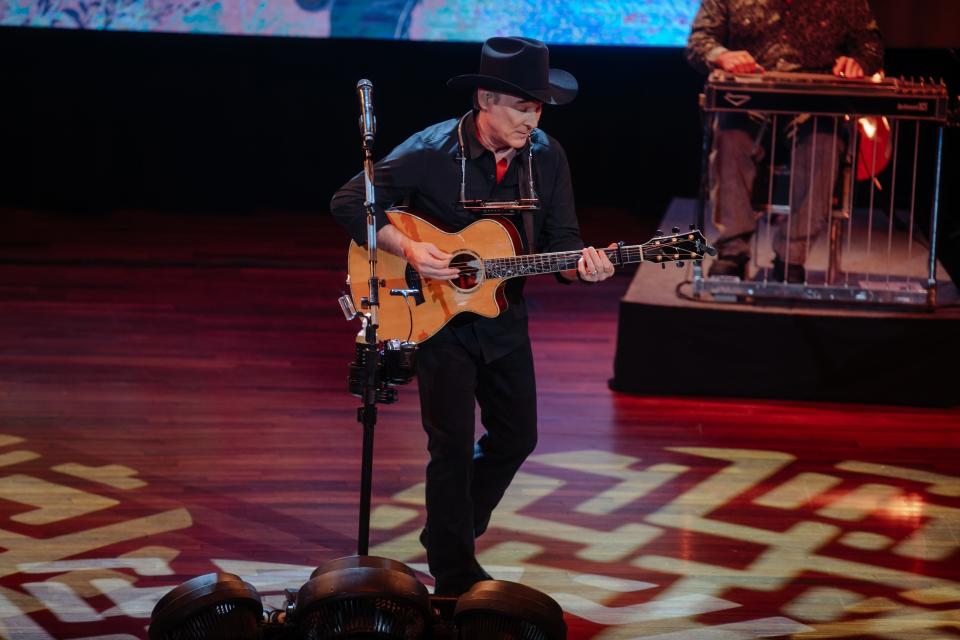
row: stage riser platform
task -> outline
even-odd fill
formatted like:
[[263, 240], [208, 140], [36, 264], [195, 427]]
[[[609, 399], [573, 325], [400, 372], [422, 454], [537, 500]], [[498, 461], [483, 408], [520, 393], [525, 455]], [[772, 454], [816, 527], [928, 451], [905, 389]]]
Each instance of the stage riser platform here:
[[872, 320], [856, 317], [835, 317], [810, 315], [730, 313], [724, 310], [668, 307], [623, 301], [620, 307], [617, 351], [611, 389], [651, 395], [662, 394], [935, 405], [956, 405], [960, 399], [956, 378], [960, 352], [956, 321], [915, 318]]
[[[956, 306], [957, 289], [942, 270], [938, 268], [937, 307], [881, 306], [866, 303], [840, 304], [788, 300], [762, 303], [732, 296], [725, 302], [694, 298], [694, 268], [661, 270], [652, 265], [642, 265], [620, 305], [616, 354], [611, 389], [647, 395], [679, 395], [951, 406], [960, 404], [956, 369], [960, 360], [960, 309]], [[674, 199], [665, 215], [660, 228], [685, 227], [695, 216], [694, 200]], [[866, 272], [881, 273], [882, 264], [861, 254], [862, 242], [854, 242], [846, 262], [867, 267]], [[704, 233], [712, 240], [718, 233], [709, 224]], [[761, 286], [762, 275], [755, 272], [753, 285]], [[702, 273], [709, 273], [710, 258], [704, 262]]]

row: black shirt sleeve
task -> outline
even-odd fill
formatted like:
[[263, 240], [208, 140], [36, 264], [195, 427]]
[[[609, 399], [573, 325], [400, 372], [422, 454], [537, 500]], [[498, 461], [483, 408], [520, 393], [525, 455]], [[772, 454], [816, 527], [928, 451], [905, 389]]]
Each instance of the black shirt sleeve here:
[[543, 226], [537, 238], [538, 250], [542, 252], [550, 252], [576, 250], [583, 248], [584, 244], [581, 238], [576, 212], [571, 176], [568, 162], [565, 152], [558, 142], [547, 136], [547, 143], [553, 153], [549, 154], [553, 165], [550, 171], [545, 171], [541, 175], [552, 176], [552, 186], [549, 190], [549, 200], [545, 202]]
[[[422, 169], [418, 168], [418, 159], [423, 153], [423, 147], [419, 138], [420, 134], [416, 134], [389, 153], [385, 158], [376, 163], [374, 168], [376, 205], [375, 210], [377, 231], [389, 223], [383, 211], [402, 202], [418, 189]], [[331, 201], [330, 209], [333, 216], [346, 230], [353, 240], [362, 245], [366, 245], [366, 211], [364, 205], [366, 198], [364, 175], [361, 171], [336, 192]]]

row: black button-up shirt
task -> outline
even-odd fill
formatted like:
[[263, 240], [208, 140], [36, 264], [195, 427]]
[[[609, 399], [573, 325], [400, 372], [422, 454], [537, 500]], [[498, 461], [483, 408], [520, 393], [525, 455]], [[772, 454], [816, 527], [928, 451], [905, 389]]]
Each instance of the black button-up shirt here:
[[[462, 229], [478, 219], [478, 213], [459, 206], [461, 180], [460, 149], [457, 132], [458, 118], [429, 127], [413, 135], [375, 165], [377, 229], [389, 223], [383, 211], [388, 207], [406, 204], [411, 211], [455, 229]], [[556, 140], [538, 129], [532, 132], [534, 184], [541, 208], [533, 212], [533, 234], [536, 252], [575, 251], [583, 247], [576, 216], [570, 172], [565, 152]], [[527, 195], [527, 147], [517, 152], [501, 182], [497, 183], [494, 155], [482, 146], [477, 137], [473, 113], [465, 117], [462, 130], [466, 154], [466, 199], [492, 201], [514, 200]], [[527, 312], [522, 296], [523, 278], [508, 280], [505, 293], [509, 304], [508, 309], [495, 318], [484, 318], [468, 313], [457, 317], [443, 331], [474, 332], [488, 362], [522, 345], [527, 338]], [[365, 186], [362, 171], [340, 189], [331, 200], [331, 212], [354, 240], [366, 244]], [[526, 244], [526, 236], [520, 214], [515, 214], [513, 221]]]

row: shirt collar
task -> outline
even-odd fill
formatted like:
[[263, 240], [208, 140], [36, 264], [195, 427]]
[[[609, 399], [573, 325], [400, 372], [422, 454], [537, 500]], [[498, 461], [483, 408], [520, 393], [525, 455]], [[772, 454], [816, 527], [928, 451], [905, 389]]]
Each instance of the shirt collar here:
[[[495, 155], [482, 145], [477, 134], [476, 111], [472, 111], [465, 116], [463, 123], [463, 135], [467, 153], [468, 159], [475, 159], [481, 157], [484, 153], [488, 153], [495, 158]], [[503, 157], [511, 160], [528, 147], [526, 146], [519, 150], [513, 149]]]
[[472, 111], [465, 116], [463, 124], [463, 134], [464, 142], [469, 159], [475, 159], [481, 156], [488, 151], [480, 142], [477, 134], [476, 115], [476, 111]]

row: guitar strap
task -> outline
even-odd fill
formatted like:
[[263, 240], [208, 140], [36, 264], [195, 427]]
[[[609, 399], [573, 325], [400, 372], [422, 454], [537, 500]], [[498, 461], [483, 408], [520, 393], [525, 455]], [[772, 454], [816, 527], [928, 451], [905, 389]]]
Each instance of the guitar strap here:
[[529, 254], [533, 254], [537, 252], [536, 245], [534, 239], [534, 229], [533, 210], [523, 210], [522, 213], [523, 225], [527, 241], [527, 251]]
[[533, 213], [539, 209], [539, 200], [536, 192], [534, 180], [533, 149], [532, 138], [528, 143], [526, 157], [526, 178], [529, 192], [526, 198], [523, 194], [523, 169], [520, 169], [520, 189], [521, 195], [520, 199], [512, 202], [505, 202], [491, 203], [480, 201], [469, 201], [466, 197], [466, 170], [467, 151], [463, 135], [463, 126], [466, 119], [473, 111], [469, 111], [459, 118], [456, 129], [459, 152], [456, 158], [460, 165], [460, 173], [461, 177], [459, 205], [465, 209], [479, 211], [478, 216], [499, 216], [520, 213], [526, 242], [527, 253], [531, 254], [536, 253]]

